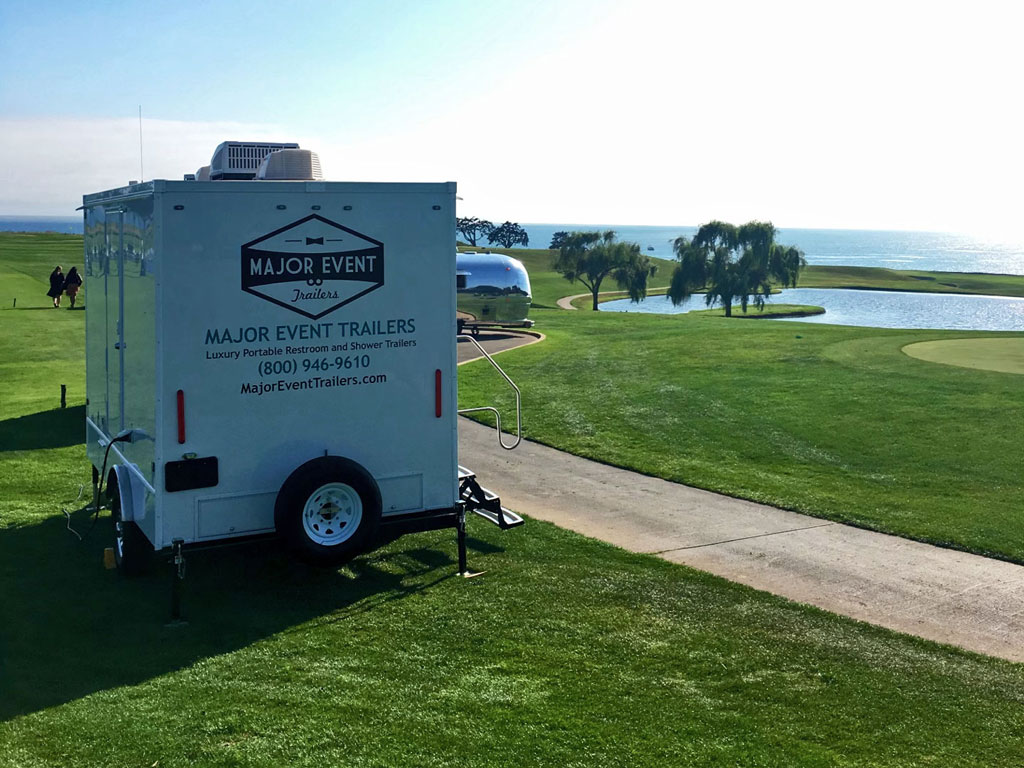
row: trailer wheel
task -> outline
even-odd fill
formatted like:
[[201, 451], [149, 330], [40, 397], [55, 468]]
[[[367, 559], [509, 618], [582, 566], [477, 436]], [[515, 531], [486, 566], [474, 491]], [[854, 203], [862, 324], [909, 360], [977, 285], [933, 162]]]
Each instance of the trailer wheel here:
[[303, 560], [320, 565], [340, 565], [364, 551], [374, 542], [381, 515], [381, 499], [378, 487], [372, 476], [357, 463], [340, 457], [324, 456], [307, 462], [294, 471], [283, 484], [275, 503], [275, 526], [293, 552]]
[[115, 475], [111, 472], [107, 489], [114, 529], [114, 554], [116, 567], [121, 574], [128, 577], [141, 576], [149, 570], [154, 551], [152, 546], [143, 533], [133, 521], [124, 521], [122, 517], [120, 495]]

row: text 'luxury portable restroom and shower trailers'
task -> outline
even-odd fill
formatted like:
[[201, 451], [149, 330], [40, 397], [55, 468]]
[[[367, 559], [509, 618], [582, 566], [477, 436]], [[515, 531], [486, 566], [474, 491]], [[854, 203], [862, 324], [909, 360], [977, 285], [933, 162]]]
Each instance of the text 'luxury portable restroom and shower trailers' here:
[[84, 196], [85, 236], [88, 455], [111, 500], [118, 566], [139, 571], [150, 553], [180, 546], [276, 532], [303, 558], [332, 565], [403, 533], [452, 526], [459, 531], [460, 569], [465, 571], [465, 512], [475, 511], [504, 528], [523, 522], [458, 466], [456, 348], [455, 183], [350, 183], [321, 181], [316, 155], [292, 145], [223, 143], [210, 166], [182, 181], [156, 180]]

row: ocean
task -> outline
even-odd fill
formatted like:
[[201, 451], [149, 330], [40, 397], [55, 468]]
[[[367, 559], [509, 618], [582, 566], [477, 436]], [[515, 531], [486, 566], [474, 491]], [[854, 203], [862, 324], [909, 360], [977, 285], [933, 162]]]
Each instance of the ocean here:
[[[990, 273], [1024, 275], [1024, 243], [1003, 241], [958, 234], [905, 231], [814, 229], [780, 229], [776, 241], [803, 249], [809, 264], [883, 267], [892, 269]], [[556, 231], [591, 230], [614, 230], [619, 239], [638, 243], [644, 252], [662, 259], [673, 259], [672, 242], [679, 236], [693, 237], [695, 226], [635, 226], [560, 224], [524, 224], [532, 248], [547, 248]], [[80, 216], [56, 217], [0, 216], [0, 230], [41, 232], [82, 233], [82, 220]]]
[[0, 215], [0, 231], [45, 232], [55, 232], [69, 234], [83, 234], [83, 216], [68, 216], [60, 217], [52, 216], [48, 217], [40, 216], [18, 216]]
[[[798, 247], [803, 251], [809, 264], [881, 267], [893, 269], [991, 273], [1024, 275], [1024, 242], [1007, 242], [957, 234], [905, 231], [846, 230], [830, 229], [780, 229], [776, 238], [777, 242]], [[627, 226], [560, 224], [524, 224], [532, 247], [547, 248], [556, 231], [614, 230], [619, 240], [635, 242], [649, 255], [665, 259], [674, 259], [672, 244], [678, 236], [692, 237], [697, 229], [693, 226]]]

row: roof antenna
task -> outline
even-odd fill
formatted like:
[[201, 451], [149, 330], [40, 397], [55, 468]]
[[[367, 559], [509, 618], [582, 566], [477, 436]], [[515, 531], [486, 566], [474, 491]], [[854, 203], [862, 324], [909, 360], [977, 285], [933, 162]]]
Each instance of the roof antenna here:
[[140, 183], [144, 180], [143, 161], [143, 145], [142, 122], [142, 112], [141, 105], [139, 105], [139, 130], [140, 152]]

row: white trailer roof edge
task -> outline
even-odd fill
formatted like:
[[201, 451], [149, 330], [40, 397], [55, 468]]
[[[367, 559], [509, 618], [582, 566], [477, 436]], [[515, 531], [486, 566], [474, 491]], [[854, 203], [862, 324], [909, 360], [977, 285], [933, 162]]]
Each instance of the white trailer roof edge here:
[[457, 183], [452, 181], [403, 183], [393, 182], [315, 181], [199, 181], [153, 180], [147, 182], [83, 196], [83, 207], [130, 199], [145, 197], [156, 192], [168, 192], [187, 191], [191, 193], [223, 193], [227, 191], [244, 191], [248, 193], [277, 193], [301, 191], [313, 192], [329, 190], [336, 192], [345, 191], [347, 186], [352, 193], [369, 194], [392, 194], [399, 192], [405, 194], [428, 193], [457, 193]]

